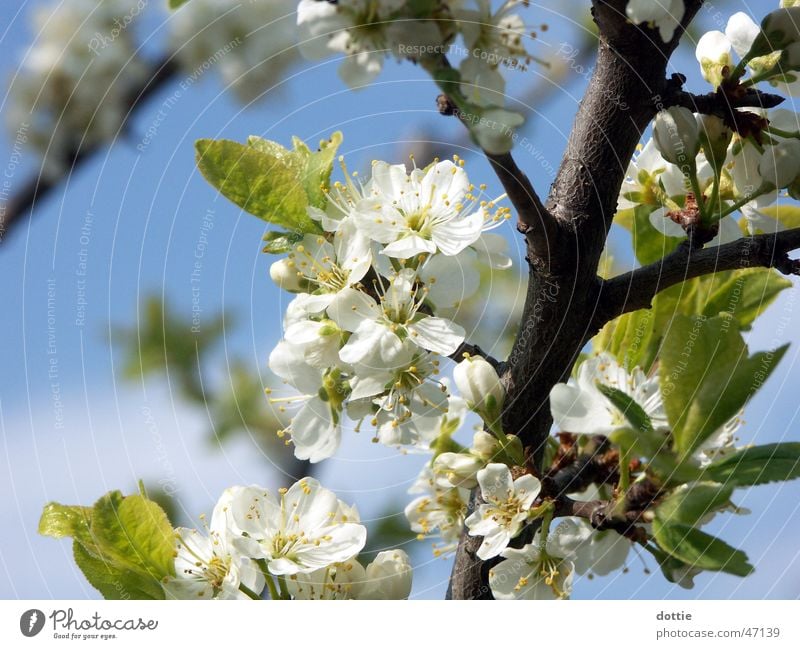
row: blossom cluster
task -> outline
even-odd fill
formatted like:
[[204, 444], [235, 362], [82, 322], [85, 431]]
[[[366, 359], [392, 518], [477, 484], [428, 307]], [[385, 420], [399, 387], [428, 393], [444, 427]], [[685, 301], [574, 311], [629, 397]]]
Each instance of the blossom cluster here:
[[[629, 166], [618, 204], [621, 210], [648, 205], [652, 225], [665, 236], [682, 237], [689, 226], [700, 225], [718, 231], [709, 245], [725, 243], [749, 233], [773, 232], [786, 227], [769, 208], [785, 194], [795, 198], [800, 190], [800, 119], [794, 111], [783, 109], [738, 108], [736, 121], [710, 114], [694, 114], [684, 106], [673, 106], [659, 112], [654, 122], [652, 135]], [[715, 88], [736, 88], [736, 93], [768, 82], [791, 96], [796, 91], [800, 60], [794, 54], [800, 50], [800, 7], [785, 7], [772, 12], [758, 25], [746, 14], [739, 12], [731, 17], [724, 31], [709, 31], [697, 43], [696, 54], [703, 76]], [[744, 218], [740, 224], [734, 218], [738, 211]]]
[[371, 82], [380, 72], [387, 56], [417, 60], [426, 56], [446, 54], [457, 36], [461, 36], [469, 54], [460, 67], [462, 81], [471, 86], [478, 103], [497, 103], [504, 90], [504, 80], [499, 70], [503, 67], [518, 68], [530, 62], [532, 56], [527, 52], [525, 40], [530, 38], [523, 19], [514, 9], [528, 5], [527, 0], [506, 0], [494, 9], [490, 0], [452, 0], [412, 3], [405, 0], [342, 0], [335, 3], [301, 0], [297, 8], [301, 52], [313, 59], [338, 54], [346, 56], [338, 72], [348, 85], [355, 87]]
[[[448, 85], [448, 96], [455, 104], [460, 118], [469, 128], [479, 146], [490, 153], [505, 153], [512, 147], [512, 131], [524, 121], [521, 114], [504, 109], [505, 79], [502, 71], [506, 69], [523, 69], [534, 59], [526, 48], [536, 34], [527, 29], [524, 20], [515, 10], [529, 5], [527, 0], [506, 0], [494, 8], [490, 0], [440, 0], [414, 3], [403, 0], [341, 0], [336, 3], [302, 0], [297, 7], [300, 51], [308, 58], [314, 60], [337, 54], [344, 57], [338, 73], [350, 87], [359, 87], [369, 83], [381, 72], [385, 58], [390, 57], [418, 62], [438, 81], [445, 78], [458, 80], [460, 91]], [[460, 58], [457, 69], [451, 68], [448, 58], [452, 53]]]
[[504, 239], [486, 231], [505, 219], [509, 210], [479, 196], [482, 191], [470, 183], [462, 160], [434, 162], [424, 170], [374, 161], [370, 178], [364, 182], [343, 167], [347, 181], [330, 187], [325, 209], [309, 207], [309, 215], [320, 224], [320, 234], [305, 234], [286, 256], [273, 264], [269, 274], [278, 285], [295, 294], [284, 316], [284, 336], [269, 357], [270, 369], [301, 394], [271, 399], [283, 409], [294, 404], [296, 409], [286, 430], [298, 458], [318, 462], [333, 455], [339, 446], [344, 415], [357, 422], [356, 431], [367, 425], [375, 429], [374, 439], [384, 444], [425, 450], [460, 417], [453, 414], [452, 395], [440, 377], [443, 360], [458, 351], [466, 335], [459, 323], [436, 314], [438, 310], [455, 306], [478, 289], [477, 264], [507, 267], [510, 262], [503, 253]]
[[90, 0], [76, 0], [38, 8], [33, 12], [33, 22], [37, 35], [36, 44], [27, 53], [11, 83], [6, 119], [11, 130], [25, 129], [28, 144], [45, 154], [42, 172], [48, 176], [58, 176], [72, 163], [66, 156], [80, 148], [85, 150], [116, 137], [129, 109], [130, 92], [146, 79], [146, 67], [138, 52], [132, 32], [122, 20], [138, 10], [138, 0], [110, 0], [100, 3]]
[[[445, 53], [459, 34], [464, 39], [462, 50], [469, 53], [459, 65], [463, 90], [470, 102], [461, 107], [474, 121], [483, 146], [495, 152], [511, 147], [508, 131], [521, 123], [521, 116], [502, 109], [505, 82], [500, 69], [522, 67], [531, 60], [524, 41], [530, 36], [515, 7], [527, 5], [527, 0], [508, 0], [494, 10], [489, 0], [455, 1], [407, 2], [403, 0], [342, 0], [336, 3], [313, 0], [255, 0], [244, 4], [233, 0], [194, 0], [179, 8], [167, 22], [169, 49], [191, 82], [213, 68], [242, 101], [254, 101], [274, 87], [280, 75], [296, 59], [298, 50], [309, 59], [338, 53], [345, 57], [340, 69], [341, 77], [353, 88], [369, 82], [379, 73], [387, 55], [417, 61], [425, 57], [431, 61]], [[100, 3], [78, 0], [68, 3], [53, 3], [36, 9], [33, 19], [39, 41], [26, 57], [12, 83], [7, 122], [12, 133], [26, 124], [28, 143], [43, 154], [46, 174], [57, 176], [70, 164], [73, 153], [114, 139], [122, 127], [131, 105], [152, 72], [135, 39], [136, 25], [147, 3], [136, 0], [111, 0]]]
[[[117, 138], [134, 101], [153, 74], [152, 64], [143, 54], [137, 38], [137, 26], [149, 6], [141, 0], [76, 0], [72, 2], [53, 2], [34, 9], [32, 22], [38, 40], [25, 57], [10, 85], [10, 100], [6, 115], [7, 126], [14, 133], [24, 125], [28, 143], [44, 157], [43, 173], [53, 177], [63, 174], [76, 151], [89, 149]], [[243, 3], [232, 0], [194, 0], [173, 14], [167, 23], [169, 50], [186, 76], [183, 85], [189, 85], [213, 68], [243, 101], [253, 101], [274, 86], [280, 73], [296, 58], [295, 2], [291, 0], [259, 0]]]
[[166, 578], [163, 588], [168, 597], [176, 599], [246, 599], [259, 597], [266, 587], [272, 598], [315, 599], [406, 599], [410, 593], [412, 574], [406, 553], [401, 550], [381, 551], [366, 568], [356, 559], [366, 543], [366, 528], [362, 525], [356, 508], [346, 504], [312, 478], [303, 478], [287, 489], [282, 489], [276, 494], [257, 486], [237, 486], [227, 489], [220, 498], [204, 531], [182, 528], [175, 529], [175, 577]]

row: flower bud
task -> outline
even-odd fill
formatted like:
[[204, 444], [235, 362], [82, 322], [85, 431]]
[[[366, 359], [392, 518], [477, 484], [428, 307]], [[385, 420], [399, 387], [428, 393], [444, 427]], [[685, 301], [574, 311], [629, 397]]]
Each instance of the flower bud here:
[[784, 50], [781, 57], [780, 66], [784, 71], [795, 70], [800, 70], [800, 42], [794, 42], [786, 48]]
[[477, 472], [485, 467], [485, 462], [479, 458], [469, 454], [461, 453], [448, 452], [438, 455], [435, 459], [433, 465], [434, 474], [444, 476], [452, 486], [470, 489], [477, 485]]
[[776, 188], [784, 188], [790, 185], [800, 174], [800, 141], [793, 139], [780, 141], [777, 145], [766, 148], [760, 159], [758, 169], [764, 183]]
[[475, 432], [471, 449], [471, 453], [485, 462], [489, 462], [496, 458], [500, 450], [500, 446], [496, 437], [484, 430], [480, 430]]
[[711, 115], [698, 115], [697, 118], [702, 146], [706, 156], [713, 169], [718, 170], [724, 165], [728, 152], [728, 148], [733, 136], [733, 131], [725, 124], [721, 118]]
[[270, 276], [273, 282], [280, 288], [289, 292], [301, 292], [303, 289], [303, 282], [292, 262], [288, 259], [284, 258], [273, 263], [270, 267]]
[[469, 408], [479, 413], [486, 420], [492, 422], [499, 417], [505, 396], [505, 391], [494, 368], [481, 356], [470, 356], [457, 365], [454, 371], [454, 379], [459, 390]]
[[754, 41], [747, 56], [749, 57], [762, 56], [774, 51], [783, 49], [795, 42], [800, 41], [800, 6], [778, 8], [766, 16], [761, 23], [761, 31]]
[[700, 143], [698, 125], [693, 113], [686, 108], [673, 106], [657, 114], [653, 128], [653, 137], [656, 147], [665, 160], [683, 169], [688, 165], [694, 166]]
[[358, 595], [358, 599], [391, 600], [398, 600], [407, 599], [410, 595], [412, 583], [412, 571], [408, 556], [403, 550], [395, 549], [395, 550], [380, 552], [372, 563], [366, 567], [366, 581], [363, 591]]
[[733, 65], [730, 52], [731, 44], [727, 36], [719, 31], [712, 31], [704, 34], [698, 42], [696, 49], [696, 57], [701, 66], [703, 77], [714, 87], [719, 87]]

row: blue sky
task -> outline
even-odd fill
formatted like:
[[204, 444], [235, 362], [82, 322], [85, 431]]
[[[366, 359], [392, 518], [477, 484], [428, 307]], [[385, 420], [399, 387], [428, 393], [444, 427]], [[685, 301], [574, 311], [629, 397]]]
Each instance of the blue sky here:
[[[459, 127], [435, 113], [435, 88], [414, 65], [389, 62], [377, 83], [356, 93], [347, 91], [336, 76], [336, 61], [294, 68], [295, 76], [258, 105], [242, 107], [210, 71], [168, 110], [152, 142], [141, 152], [136, 148], [176, 87], [167, 88], [136, 113], [129, 132], [69, 177], [0, 248], [5, 314], [0, 324], [3, 371], [0, 375], [0, 493], [8, 494], [0, 504], [0, 598], [91, 597], [96, 595], [74, 568], [68, 543], [39, 538], [34, 531], [42, 505], [49, 500], [87, 504], [111, 488], [131, 489], [137, 479], [175, 478], [180, 502], [190, 516], [209, 510], [221, 490], [230, 484], [272, 481], [267, 464], [245, 435], [217, 450], [202, 436], [208, 421], [182, 404], [168, 381], [156, 379], [136, 386], [118, 379], [120, 352], [107, 344], [109, 324], [136, 326], [140, 299], [151, 293], [162, 295], [172, 309], [190, 316], [192, 304], [191, 275], [205, 217], [214, 221], [202, 259], [201, 321], [224, 307], [237, 315], [217, 358], [223, 379], [228, 355], [238, 355], [265, 373], [267, 355], [280, 336], [280, 313], [287, 300], [268, 279], [268, 259], [260, 252], [263, 223], [216, 196], [194, 169], [193, 141], [204, 136], [242, 140], [252, 133], [286, 143], [293, 134], [312, 142], [340, 129], [346, 135], [342, 151], [353, 169], [366, 169], [373, 158], [400, 160], [426, 132], [433, 133], [445, 152], [467, 156], [470, 177], [501, 193], [485, 162], [448, 142], [463, 142]], [[629, 574], [578, 583], [574, 595], [581, 598], [797, 597], [800, 592], [800, 562], [798, 558], [800, 483], [754, 489], [738, 499], [753, 515], [718, 517], [712, 528], [747, 551], [759, 570], [746, 580], [720, 575], [702, 575], [694, 592], [681, 591], [666, 582], [657, 571], [643, 579], [641, 562], [632, 557]], [[749, 337], [753, 349], [772, 347], [780, 340], [794, 343], [783, 362], [748, 410], [742, 437], [762, 442], [798, 438], [797, 293], [785, 294]], [[319, 478], [345, 500], [358, 502], [365, 520], [380, 513], [386, 500], [401, 503], [424, 458], [403, 456], [350, 435], [338, 456], [321, 467]], [[585, 79], [576, 71], [540, 113], [536, 105], [526, 133], [539, 152], [519, 151], [518, 160], [543, 195], [551, 179], [539, 170], [557, 166]], [[6, 0], [0, 26], [5, 53], [21, 52], [32, 38], [23, 16], [35, 4]], [[443, 592], [450, 565], [418, 551], [415, 595], [436, 598]], [[548, 13], [545, 41], [556, 50], [562, 39], [574, 39], [566, 20]], [[677, 59], [695, 90], [703, 89], [690, 47]], [[512, 71], [508, 91], [519, 96], [529, 80]], [[0, 63], [0, 78], [14, 73], [17, 59], [7, 55]], [[35, 162], [29, 152], [14, 180], [19, 183]], [[7, 137], [0, 146], [0, 163], [12, 145]], [[156, 34], [158, 21], [151, 17], [142, 27]], [[76, 302], [82, 296], [86, 303], [82, 319]], [[732, 0], [725, 5], [738, 10], [746, 5]], [[625, 235], [617, 235], [617, 249], [625, 247]], [[519, 243], [508, 228], [513, 250]], [[62, 411], [57, 414], [53, 383]]]

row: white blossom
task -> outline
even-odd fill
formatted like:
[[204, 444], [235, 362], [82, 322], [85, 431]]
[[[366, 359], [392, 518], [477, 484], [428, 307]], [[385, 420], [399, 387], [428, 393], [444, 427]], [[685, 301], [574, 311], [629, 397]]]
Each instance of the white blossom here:
[[434, 554], [438, 556], [452, 552], [456, 549], [464, 523], [470, 492], [466, 489], [452, 486], [445, 477], [435, 475], [431, 470], [429, 463], [426, 463], [415, 483], [409, 490], [409, 494], [421, 494], [409, 503], [404, 510], [405, 515], [409, 522], [411, 530], [418, 534], [420, 539], [431, 538], [438, 539], [440, 543], [434, 544]]
[[328, 308], [329, 316], [343, 329], [353, 333], [340, 352], [340, 359], [347, 363], [360, 363], [377, 353], [382, 360], [389, 361], [401, 351], [403, 340], [409, 340], [421, 348], [444, 355], [452, 354], [464, 340], [464, 329], [447, 319], [423, 314], [419, 311], [426, 295], [416, 282], [416, 273], [411, 269], [403, 269], [391, 278], [378, 302], [365, 293], [354, 289], [344, 289], [337, 301]]
[[274, 87], [280, 76], [296, 58], [295, 44], [297, 31], [293, 21], [296, 4], [293, 0], [253, 0], [246, 2], [235, 0], [192, 0], [172, 15], [169, 24], [171, 28], [170, 39], [178, 60], [193, 80], [209, 70], [214, 70], [219, 74], [224, 85], [231, 88], [241, 100], [248, 102], [255, 100]]
[[550, 392], [550, 405], [555, 424], [563, 431], [592, 435], [596, 434], [607, 435], [619, 428], [629, 426], [624, 415], [597, 388], [598, 383], [620, 390], [636, 401], [650, 418], [654, 428], [666, 428], [667, 422], [657, 377], [648, 378], [640, 368], [635, 368], [629, 373], [609, 354], [605, 352], [582, 362], [575, 378], [564, 384], [556, 384]]
[[476, 553], [479, 558], [486, 560], [499, 555], [506, 547], [511, 539], [518, 535], [529, 516], [529, 508], [540, 492], [541, 485], [538, 479], [528, 473], [513, 480], [508, 466], [493, 462], [477, 473], [477, 477], [484, 502], [464, 521], [471, 536], [483, 536], [483, 542]]
[[638, 154], [629, 164], [618, 201], [618, 209], [623, 210], [633, 208], [641, 204], [662, 206], [667, 198], [685, 194], [685, 181], [683, 175], [678, 167], [664, 160], [656, 146], [655, 141], [651, 138], [640, 148]]
[[[232, 488], [229, 507], [235, 544], [247, 557], [266, 560], [270, 573], [278, 576], [312, 572], [335, 563], [344, 562], [356, 556], [364, 546], [366, 539], [366, 529], [358, 521], [342, 520], [352, 517], [353, 510], [312, 478], [303, 478], [277, 496], [259, 486]], [[343, 509], [351, 514], [342, 514]]]
[[434, 163], [426, 171], [416, 168], [408, 175], [404, 165], [392, 165], [378, 161], [373, 164], [369, 196], [356, 204], [353, 215], [360, 230], [371, 239], [384, 245], [383, 254], [397, 258], [406, 259], [422, 254], [440, 252], [446, 255], [454, 255], [476, 242], [489, 215], [484, 207], [475, 207], [476, 198], [472, 195], [467, 173], [459, 166], [448, 160]]
[[231, 541], [229, 527], [229, 509], [232, 492], [228, 490], [222, 496], [215, 507], [207, 534], [189, 528], [177, 528], [175, 532], [176, 540], [175, 577], [167, 579], [163, 586], [167, 597], [177, 599], [250, 599], [240, 588], [240, 584], [258, 596], [265, 586], [263, 575], [254, 562], [240, 553]]
[[793, 139], [787, 139], [773, 146], [765, 148], [758, 165], [758, 171], [763, 183], [772, 188], [784, 188], [791, 184], [800, 174], [800, 141]]
[[366, 572], [362, 565], [354, 558], [346, 561], [332, 564], [314, 571], [289, 575], [286, 581], [286, 586], [289, 593], [295, 600], [346, 600], [357, 599], [366, 579]]
[[684, 15], [685, 9], [683, 0], [628, 0], [626, 8], [626, 14], [631, 21], [636, 24], [644, 23], [657, 29], [661, 38], [665, 42], [669, 42], [672, 38]]
[[357, 599], [382, 600], [403, 600], [409, 597], [412, 585], [412, 570], [408, 555], [402, 550], [396, 549], [380, 552], [376, 557], [366, 568], [365, 583], [358, 593]]
[[532, 543], [525, 545], [521, 549], [507, 548], [501, 553], [503, 560], [489, 570], [489, 584], [495, 599], [502, 600], [522, 599], [529, 600], [542, 600], [567, 599], [571, 593], [575, 570], [572, 561], [566, 558], [566, 551], [559, 546], [557, 539], [548, 538], [545, 553], [540, 547], [540, 534], [537, 532]]
[[338, 71], [343, 81], [352, 87], [359, 87], [372, 81], [381, 71], [385, 57], [392, 52], [400, 57], [414, 57], [423, 47], [441, 45], [442, 37], [436, 21], [416, 20], [402, 13], [406, 4], [404, 0], [340, 0], [335, 3], [312, 0], [301, 0], [297, 8], [297, 22], [300, 34], [300, 50], [309, 59], [319, 59], [337, 52], [346, 56]]
[[589, 574], [604, 576], [623, 567], [633, 544], [630, 540], [612, 530], [600, 531], [593, 528], [589, 522], [584, 519], [569, 517], [563, 519], [551, 533], [551, 538], [556, 539], [564, 556], [573, 562], [575, 571], [579, 575]]
[[146, 81], [146, 68], [134, 40], [134, 28], [129, 24], [139, 18], [138, 0], [72, 0], [68, 2], [51, 2], [37, 7], [32, 14], [36, 40], [22, 61], [11, 83], [5, 113], [9, 130], [14, 134], [23, 133], [26, 144], [43, 155], [42, 173], [48, 177], [56, 177], [65, 172], [75, 151], [87, 150], [118, 137], [129, 108], [130, 95]]

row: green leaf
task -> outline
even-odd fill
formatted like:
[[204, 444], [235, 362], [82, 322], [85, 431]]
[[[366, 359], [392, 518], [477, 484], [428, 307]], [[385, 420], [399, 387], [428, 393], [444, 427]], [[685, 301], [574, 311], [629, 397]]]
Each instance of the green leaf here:
[[266, 243], [262, 251], [266, 253], [275, 254], [283, 254], [289, 252], [298, 242], [302, 240], [303, 235], [297, 233], [277, 231], [271, 231], [266, 233], [263, 239]]
[[612, 354], [622, 366], [630, 371], [638, 365], [647, 373], [654, 362], [657, 354], [660, 337], [654, 326], [656, 321], [653, 310], [649, 309], [644, 309], [625, 314], [606, 324], [603, 329], [593, 340], [593, 351], [598, 352], [606, 351]]
[[652, 432], [653, 428], [649, 417], [644, 410], [634, 399], [624, 392], [616, 388], [597, 382], [596, 385], [600, 391], [623, 415], [634, 429], [644, 432]]
[[655, 210], [655, 206], [643, 204], [637, 206], [632, 210], [626, 210], [616, 214], [616, 222], [631, 233], [633, 247], [637, 260], [643, 265], [656, 262], [674, 250], [682, 241], [684, 237], [667, 237], [654, 228], [650, 222], [650, 213]]
[[733, 453], [710, 464], [705, 470], [707, 475], [714, 480], [735, 486], [751, 486], [800, 478], [800, 443], [793, 442], [789, 443], [778, 443], [740, 449]]
[[773, 352], [762, 352], [749, 356], [747, 347], [731, 316], [719, 316], [712, 318], [676, 316], [663, 344], [660, 367], [661, 386], [665, 407], [677, 450], [687, 456], [697, 449], [706, 439], [737, 414], [768, 377], [786, 350], [786, 345]]
[[45, 507], [39, 526], [39, 533], [57, 538], [72, 537], [74, 542], [73, 551], [76, 562], [92, 585], [108, 598], [164, 599], [161, 583], [165, 577], [174, 576], [174, 532], [163, 510], [155, 503], [140, 495], [124, 496], [116, 490], [100, 498], [92, 508], [66, 506], [51, 502]]
[[712, 317], [725, 313], [734, 317], [741, 329], [748, 329], [758, 316], [773, 302], [780, 292], [792, 286], [792, 282], [773, 269], [759, 268], [752, 268], [714, 274], [693, 280], [694, 286], [695, 307], [690, 313], [700, 314]]
[[320, 226], [308, 216], [306, 208], [309, 204], [298, 164], [295, 159], [270, 153], [259, 147], [245, 145], [226, 140], [200, 140], [196, 142], [197, 165], [206, 180], [229, 200], [250, 213], [266, 221], [294, 231], [313, 233], [321, 232]]
[[80, 506], [66, 506], [52, 501], [46, 505], [40, 518], [38, 529], [39, 534], [55, 538], [74, 537], [72, 538], [83, 537], [89, 533], [92, 513], [92, 508]]
[[660, 547], [667, 553], [692, 567], [712, 571], [720, 571], [743, 577], [748, 575], [753, 571], [753, 567], [748, 561], [747, 555], [743, 552], [730, 546], [721, 540], [685, 524], [663, 524], [657, 518], [653, 523], [654, 536]]
[[158, 580], [166, 576], [174, 575], [174, 531], [165, 514], [158, 505], [139, 495], [125, 497], [117, 490], [102, 497], [93, 508], [92, 530], [103, 553], [119, 565], [129, 565], [133, 568]]
[[168, 0], [168, 6], [171, 10], [175, 10], [177, 9], [188, 2], [190, 0]]
[[693, 526], [698, 524], [702, 518], [729, 504], [733, 489], [732, 485], [704, 482], [675, 490], [656, 509], [655, 516], [663, 524], [674, 524], [678, 523]]
[[165, 599], [164, 592], [160, 585], [148, 577], [144, 577], [133, 571], [122, 570], [103, 560], [93, 556], [77, 541], [73, 541], [73, 556], [76, 563], [90, 584], [99, 591], [105, 600], [140, 600]]
[[[319, 151], [312, 152], [307, 149], [306, 162], [303, 173], [303, 182], [308, 198], [309, 204], [315, 207], [322, 208], [327, 204], [327, 194], [325, 190], [330, 186], [330, 179], [337, 151], [343, 139], [341, 132], [335, 132], [330, 139], [321, 141]], [[302, 142], [296, 141], [295, 146], [298, 151], [303, 151], [300, 145], [305, 146]]]

